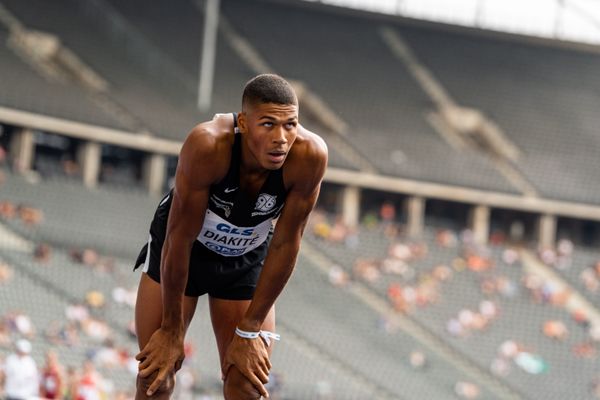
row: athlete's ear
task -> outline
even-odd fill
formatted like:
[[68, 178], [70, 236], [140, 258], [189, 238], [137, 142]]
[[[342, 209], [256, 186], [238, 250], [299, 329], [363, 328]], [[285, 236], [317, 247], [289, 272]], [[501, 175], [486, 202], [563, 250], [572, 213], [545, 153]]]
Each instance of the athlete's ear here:
[[237, 122], [238, 124], [239, 132], [243, 133], [247, 132], [247, 116], [245, 111], [243, 111], [238, 114], [238, 118]]

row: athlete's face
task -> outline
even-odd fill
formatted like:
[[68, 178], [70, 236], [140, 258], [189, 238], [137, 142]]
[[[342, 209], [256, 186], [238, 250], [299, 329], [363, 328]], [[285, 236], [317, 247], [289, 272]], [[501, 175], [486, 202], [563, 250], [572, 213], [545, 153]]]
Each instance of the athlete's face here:
[[250, 158], [249, 162], [260, 168], [271, 170], [281, 168], [297, 136], [298, 114], [298, 107], [294, 105], [285, 105], [270, 103], [249, 105], [239, 116], [239, 124], [240, 130], [244, 136]]

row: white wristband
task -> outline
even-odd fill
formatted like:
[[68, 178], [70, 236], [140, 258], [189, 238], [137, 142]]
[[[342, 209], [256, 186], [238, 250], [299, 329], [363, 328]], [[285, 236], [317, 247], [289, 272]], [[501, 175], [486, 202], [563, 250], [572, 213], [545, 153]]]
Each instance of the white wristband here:
[[255, 339], [259, 337], [260, 333], [260, 331], [258, 332], [252, 332], [244, 331], [236, 327], [235, 332], [237, 335], [243, 338], [248, 339]]
[[272, 332], [267, 331], [263, 331], [253, 332], [244, 331], [236, 327], [235, 332], [240, 337], [247, 339], [255, 339], [261, 337], [265, 342], [268, 347], [271, 343], [271, 339], [279, 341], [280, 339], [280, 335]]

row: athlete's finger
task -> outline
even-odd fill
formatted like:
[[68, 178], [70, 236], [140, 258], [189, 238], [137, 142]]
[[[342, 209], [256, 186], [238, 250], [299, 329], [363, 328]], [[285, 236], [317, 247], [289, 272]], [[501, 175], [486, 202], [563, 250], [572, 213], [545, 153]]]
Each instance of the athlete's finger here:
[[160, 370], [156, 378], [152, 383], [149, 388], [147, 392], [147, 396], [152, 396], [155, 391], [161, 386], [165, 379], [168, 372], [166, 369], [162, 369], [164, 370]]
[[147, 368], [151, 363], [151, 358], [149, 357], [144, 358], [146, 359], [141, 360], [138, 366], [138, 370], [140, 371]]
[[258, 368], [259, 366], [259, 371], [260, 371], [264, 374], [268, 375], [270, 370], [267, 366], [267, 364], [265, 363], [259, 363]]
[[272, 363], [271, 363], [269, 358], [267, 356], [266, 360], [267, 366], [270, 371], [272, 367]]
[[263, 397], [269, 397], [269, 395], [266, 389], [260, 379], [255, 375], [250, 375], [252, 376], [246, 376], [253, 385], [259, 392]]
[[144, 347], [135, 357], [136, 360], [140, 361], [145, 358], [147, 357], [148, 350], [147, 352], [146, 348], [147, 350], [147, 347]]
[[139, 370], [138, 374], [141, 378], [145, 378], [151, 375], [157, 368], [153, 365], [149, 365], [149, 366], [143, 369]]
[[263, 384], [267, 384], [269, 381], [269, 377], [267, 372], [266, 374], [263, 370], [259, 370], [256, 374], [257, 376]]

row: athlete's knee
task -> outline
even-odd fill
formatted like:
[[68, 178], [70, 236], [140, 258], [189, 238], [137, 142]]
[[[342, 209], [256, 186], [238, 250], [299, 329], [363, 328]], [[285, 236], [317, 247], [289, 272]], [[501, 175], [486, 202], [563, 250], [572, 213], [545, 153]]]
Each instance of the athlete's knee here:
[[224, 391], [223, 391], [225, 400], [257, 400], [261, 398], [260, 392], [256, 388], [235, 366], [232, 366], [227, 374], [224, 384]]
[[[151, 399], [155, 400], [169, 399], [172, 394], [174, 390], [175, 382], [175, 373], [170, 373], [159, 387], [152, 396]], [[157, 375], [158, 371], [156, 371], [148, 377], [143, 378], [138, 374], [136, 381], [136, 390], [137, 388], [136, 400], [140, 400], [147, 399], [146, 393]]]

